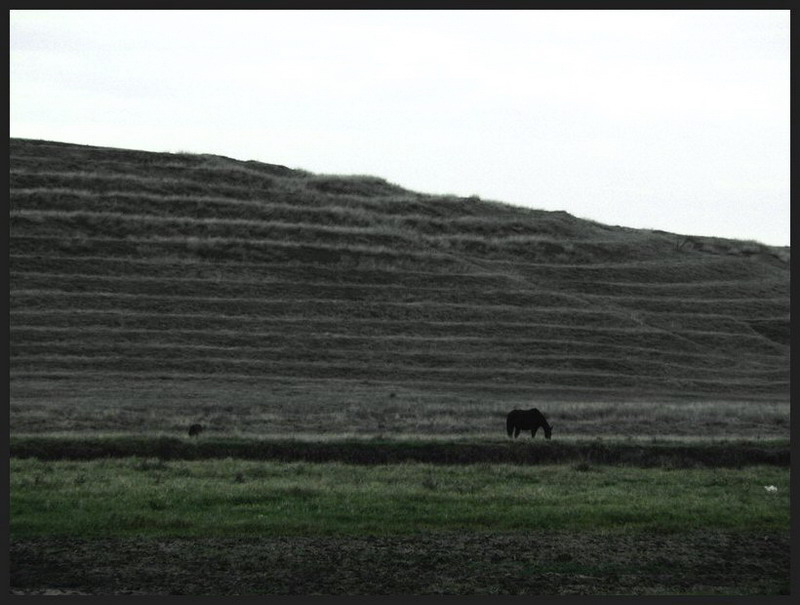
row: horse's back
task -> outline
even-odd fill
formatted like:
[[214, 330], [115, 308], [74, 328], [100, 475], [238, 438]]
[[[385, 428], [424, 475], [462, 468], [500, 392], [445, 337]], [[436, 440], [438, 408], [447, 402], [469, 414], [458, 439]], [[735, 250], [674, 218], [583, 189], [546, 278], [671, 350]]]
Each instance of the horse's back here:
[[531, 429], [535, 426], [539, 426], [542, 422], [543, 416], [537, 408], [533, 408], [528, 410], [514, 409], [507, 416], [507, 425], [509, 428], [513, 425], [522, 429]]
[[533, 422], [533, 421], [540, 422], [544, 420], [543, 414], [536, 408], [532, 408], [524, 412], [526, 417], [526, 418]]
[[515, 409], [508, 413], [507, 418], [507, 426], [510, 427], [519, 423], [524, 420], [526, 412], [525, 410]]

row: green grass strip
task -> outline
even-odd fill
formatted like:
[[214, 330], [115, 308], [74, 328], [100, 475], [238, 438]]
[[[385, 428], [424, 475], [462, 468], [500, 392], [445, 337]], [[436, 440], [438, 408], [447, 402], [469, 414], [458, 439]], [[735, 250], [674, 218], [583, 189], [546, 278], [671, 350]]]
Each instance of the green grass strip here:
[[649, 469], [615, 466], [552, 465], [532, 466], [489, 464], [446, 466], [418, 463], [367, 465], [262, 462], [238, 460], [170, 461], [142, 458], [126, 458], [83, 462], [11, 459], [11, 537], [56, 536], [106, 537], [155, 536], [398, 535], [429, 531], [477, 531], [514, 532], [530, 530], [621, 530], [677, 532], [703, 528], [789, 531], [789, 469], [763, 466], [738, 469]]

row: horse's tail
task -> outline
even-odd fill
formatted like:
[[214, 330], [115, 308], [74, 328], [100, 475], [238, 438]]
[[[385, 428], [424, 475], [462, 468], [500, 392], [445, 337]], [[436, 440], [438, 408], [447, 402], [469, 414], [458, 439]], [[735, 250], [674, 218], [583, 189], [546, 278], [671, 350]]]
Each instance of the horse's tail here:
[[506, 421], [508, 437], [511, 437], [513, 433], [514, 429], [514, 423], [512, 419], [512, 414], [507, 415], [507, 423]]

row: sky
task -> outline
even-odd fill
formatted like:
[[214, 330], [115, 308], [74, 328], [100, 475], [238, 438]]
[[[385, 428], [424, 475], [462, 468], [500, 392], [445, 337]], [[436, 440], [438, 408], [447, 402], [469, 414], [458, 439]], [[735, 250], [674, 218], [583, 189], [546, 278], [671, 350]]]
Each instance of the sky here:
[[277, 164], [321, 174], [372, 175], [420, 193], [472, 196], [545, 210], [560, 210], [605, 224], [756, 241], [777, 247], [790, 245], [790, 66], [789, 11], [568, 10], [180, 10], [11, 10], [10, 15], [10, 136], [149, 151], [207, 153]]

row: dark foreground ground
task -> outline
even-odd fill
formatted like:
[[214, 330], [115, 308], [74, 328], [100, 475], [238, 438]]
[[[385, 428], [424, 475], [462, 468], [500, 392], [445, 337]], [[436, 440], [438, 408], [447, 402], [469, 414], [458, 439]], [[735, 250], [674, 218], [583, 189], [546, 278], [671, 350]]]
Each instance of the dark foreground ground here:
[[516, 440], [441, 442], [421, 440], [404, 441], [381, 439], [367, 440], [313, 441], [237, 439], [214, 438], [194, 441], [168, 437], [118, 436], [104, 437], [36, 436], [11, 437], [11, 456], [44, 460], [89, 460], [101, 458], [121, 458], [134, 456], [164, 460], [240, 459], [322, 462], [338, 462], [369, 465], [401, 463], [411, 461], [440, 464], [510, 463], [515, 464], [538, 464], [580, 462], [599, 464], [625, 464], [643, 467], [741, 467], [745, 465], [763, 465], [790, 466], [790, 450], [788, 441], [765, 441], [655, 442], [592, 441], [578, 442], [524, 438]]
[[530, 595], [677, 594], [777, 595], [789, 593], [790, 540], [788, 533], [750, 533], [719, 531], [697, 531], [678, 534], [599, 534], [543, 531], [524, 535], [492, 534], [424, 534], [408, 537], [303, 538], [293, 537], [266, 537], [211, 539], [103, 539], [45, 538], [13, 540], [10, 546], [10, 584], [12, 594], [160, 594], [169, 595], [346, 594], [526, 594]]

